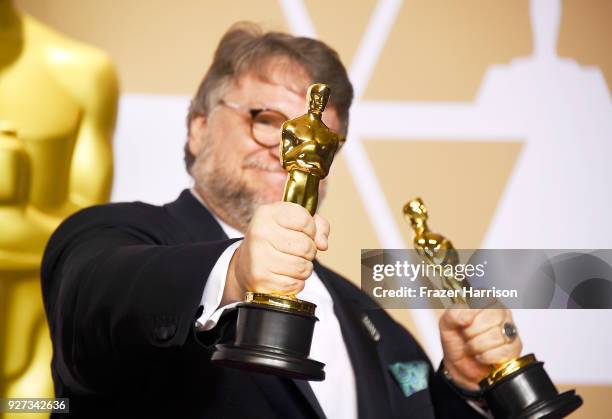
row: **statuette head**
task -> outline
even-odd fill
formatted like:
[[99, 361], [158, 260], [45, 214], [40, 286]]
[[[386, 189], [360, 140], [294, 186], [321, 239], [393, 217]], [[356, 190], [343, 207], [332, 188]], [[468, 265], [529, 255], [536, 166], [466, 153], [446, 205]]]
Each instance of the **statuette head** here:
[[321, 114], [325, 108], [329, 99], [330, 93], [330, 88], [325, 84], [320, 83], [316, 83], [311, 85], [308, 91], [308, 107], [309, 113]]
[[423, 202], [421, 198], [416, 198], [406, 203], [403, 209], [404, 214], [414, 225], [414, 223], [426, 221], [428, 217], [426, 207]]

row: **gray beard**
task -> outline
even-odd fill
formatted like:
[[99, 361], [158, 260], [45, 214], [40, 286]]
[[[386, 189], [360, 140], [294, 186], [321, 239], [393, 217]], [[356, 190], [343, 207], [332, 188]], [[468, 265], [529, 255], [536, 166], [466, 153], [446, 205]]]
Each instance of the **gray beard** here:
[[257, 207], [267, 202], [247, 187], [244, 181], [238, 177], [234, 173], [230, 173], [223, 163], [223, 154], [214, 149], [210, 144], [205, 143], [192, 166], [191, 173], [198, 191], [202, 194], [205, 201], [212, 211], [224, 221], [244, 233]]
[[[224, 152], [206, 141], [198, 154], [191, 169], [191, 173], [198, 191], [212, 212], [224, 221], [241, 232], [245, 233], [255, 211], [260, 205], [272, 203], [249, 188], [243, 180], [228, 170], [224, 163]], [[269, 163], [264, 163], [256, 154], [244, 160], [243, 167], [256, 167], [269, 170]], [[326, 194], [327, 179], [322, 179], [319, 191], [319, 206], [323, 201]], [[280, 195], [277, 200], [283, 200]]]

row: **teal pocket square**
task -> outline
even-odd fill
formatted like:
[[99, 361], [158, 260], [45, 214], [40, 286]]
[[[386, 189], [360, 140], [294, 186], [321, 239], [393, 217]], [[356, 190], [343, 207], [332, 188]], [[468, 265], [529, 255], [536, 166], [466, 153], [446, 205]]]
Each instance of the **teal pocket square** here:
[[389, 366], [390, 371], [400, 386], [405, 396], [408, 397], [417, 392], [426, 389], [428, 386], [429, 366], [427, 362], [423, 361], [412, 361], [410, 362], [398, 362]]

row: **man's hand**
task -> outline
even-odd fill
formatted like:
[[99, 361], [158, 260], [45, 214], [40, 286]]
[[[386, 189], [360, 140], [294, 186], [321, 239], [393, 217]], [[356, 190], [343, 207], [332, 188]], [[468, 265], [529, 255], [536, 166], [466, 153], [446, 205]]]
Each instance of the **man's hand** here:
[[522, 349], [522, 343], [518, 335], [512, 341], [503, 335], [503, 326], [505, 322], [513, 323], [511, 312], [506, 309], [447, 309], [441, 318], [439, 324], [444, 357], [444, 365], [454, 382], [458, 385], [470, 390], [479, 390], [478, 383], [488, 374], [490, 365], [503, 363], [519, 356]]
[[229, 266], [222, 304], [243, 300], [246, 291], [282, 294], [296, 294], [304, 288], [305, 281], [312, 273], [314, 259], [318, 250], [326, 250], [328, 246], [329, 223], [319, 215], [311, 216], [306, 209], [297, 204], [285, 202], [279, 202], [260, 206], [255, 212], [246, 232], [244, 240], [234, 254]]

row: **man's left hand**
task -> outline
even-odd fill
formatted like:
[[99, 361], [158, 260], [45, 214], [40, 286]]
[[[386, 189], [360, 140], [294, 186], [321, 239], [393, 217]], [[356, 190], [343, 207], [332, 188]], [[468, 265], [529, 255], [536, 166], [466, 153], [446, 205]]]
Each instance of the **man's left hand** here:
[[489, 372], [490, 365], [503, 363], [519, 356], [522, 349], [522, 343], [519, 336], [509, 337], [504, 333], [504, 324], [514, 325], [510, 310], [504, 309], [447, 309], [442, 316], [439, 324], [444, 357], [444, 365], [454, 383], [469, 390], [479, 390], [478, 384]]

